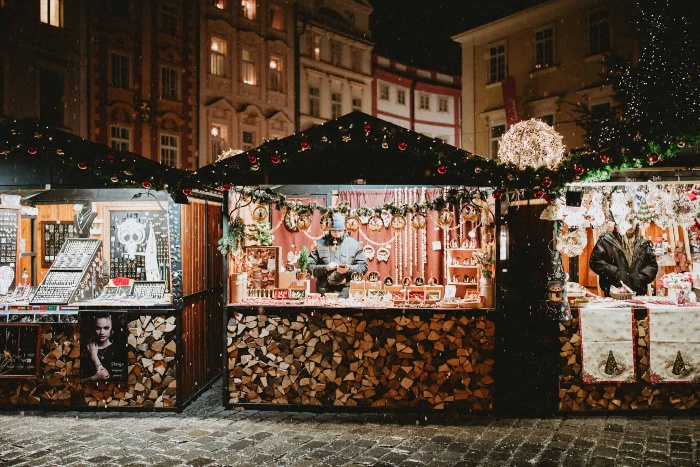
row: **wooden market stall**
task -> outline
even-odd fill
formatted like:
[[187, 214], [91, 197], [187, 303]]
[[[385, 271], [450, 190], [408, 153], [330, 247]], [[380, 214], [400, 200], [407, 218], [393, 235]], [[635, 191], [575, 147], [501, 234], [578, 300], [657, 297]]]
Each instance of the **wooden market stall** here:
[[[30, 121], [6, 121], [0, 128], [0, 214], [2, 250], [0, 274], [8, 287], [0, 287], [0, 344], [4, 353], [0, 363], [0, 405], [6, 408], [181, 410], [220, 374], [219, 366], [221, 323], [221, 257], [215, 252], [216, 239], [221, 236], [220, 198], [186, 198], [185, 174], [129, 153], [115, 150]], [[168, 185], [174, 189], [168, 193], [161, 190]], [[109, 327], [108, 340], [101, 328]]]

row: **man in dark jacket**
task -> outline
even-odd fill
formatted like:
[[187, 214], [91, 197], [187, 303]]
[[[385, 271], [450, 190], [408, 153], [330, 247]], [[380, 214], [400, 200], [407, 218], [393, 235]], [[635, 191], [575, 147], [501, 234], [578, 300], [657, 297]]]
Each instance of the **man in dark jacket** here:
[[333, 216], [333, 226], [327, 235], [317, 241], [309, 255], [309, 271], [317, 280], [316, 289], [318, 293], [336, 292], [346, 299], [349, 295], [350, 279], [351, 273], [358, 272], [364, 275], [368, 268], [366, 258], [362, 244], [355, 239], [347, 235], [345, 228], [345, 219], [343, 215], [336, 212]]
[[655, 279], [658, 267], [651, 243], [641, 235], [636, 224], [626, 224], [626, 228], [622, 234], [616, 230], [607, 232], [601, 235], [595, 245], [590, 258], [590, 267], [599, 277], [600, 286], [606, 296], [610, 296], [610, 286], [621, 287], [623, 282], [638, 295], [647, 295], [647, 285]]

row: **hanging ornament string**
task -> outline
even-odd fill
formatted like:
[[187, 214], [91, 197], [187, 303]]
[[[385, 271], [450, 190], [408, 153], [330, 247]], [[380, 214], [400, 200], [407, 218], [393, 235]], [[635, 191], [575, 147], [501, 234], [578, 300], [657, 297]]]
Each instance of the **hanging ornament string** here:
[[459, 244], [461, 247], [463, 240], [464, 242], [464, 222], [462, 218], [462, 211], [464, 206], [461, 202], [459, 206], [458, 217], [459, 232], [458, 234]]
[[270, 232], [273, 233], [279, 229], [284, 221], [287, 212], [287, 208], [286, 207], [281, 211], [280, 212], [280, 217], [279, 221], [275, 224], [275, 226], [271, 228]]
[[[420, 263], [421, 277], [425, 278], [425, 269], [427, 262], [427, 228], [423, 228], [425, 229], [420, 229], [422, 251], [421, 252], [421, 259]], [[420, 203], [425, 203], [426, 193], [426, 187], [421, 187]]]
[[358, 231], [361, 237], [368, 243], [372, 245], [380, 247], [393, 244], [400, 232], [396, 232], [392, 238], [390, 240], [381, 242], [376, 242], [372, 240], [364, 233], [362, 229], [359, 229]]
[[305, 234], [303, 235], [307, 236], [310, 239], [314, 241], [316, 241], [324, 237], [325, 233], [323, 232], [318, 236], [314, 236], [304, 230], [301, 231]]

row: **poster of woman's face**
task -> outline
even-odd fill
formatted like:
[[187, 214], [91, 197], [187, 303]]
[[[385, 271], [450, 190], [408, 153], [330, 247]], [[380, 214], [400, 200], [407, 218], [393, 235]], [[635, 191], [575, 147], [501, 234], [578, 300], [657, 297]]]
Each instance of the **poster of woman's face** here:
[[83, 312], [80, 317], [81, 337], [81, 379], [85, 382], [109, 382], [118, 383], [127, 382], [128, 359], [127, 344], [127, 337], [128, 333], [126, 315], [122, 313], [92, 312]]

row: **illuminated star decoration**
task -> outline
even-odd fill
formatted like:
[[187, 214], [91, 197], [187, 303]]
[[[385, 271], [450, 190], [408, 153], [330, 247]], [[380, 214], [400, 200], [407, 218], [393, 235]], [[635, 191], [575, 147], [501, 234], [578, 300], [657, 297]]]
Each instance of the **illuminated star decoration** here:
[[546, 123], [536, 119], [532, 119], [514, 124], [502, 138], [498, 153], [498, 160], [504, 164], [511, 163], [522, 169], [529, 166], [535, 168], [545, 166], [552, 169], [559, 165], [564, 155], [564, 146], [562, 140], [562, 136]]

